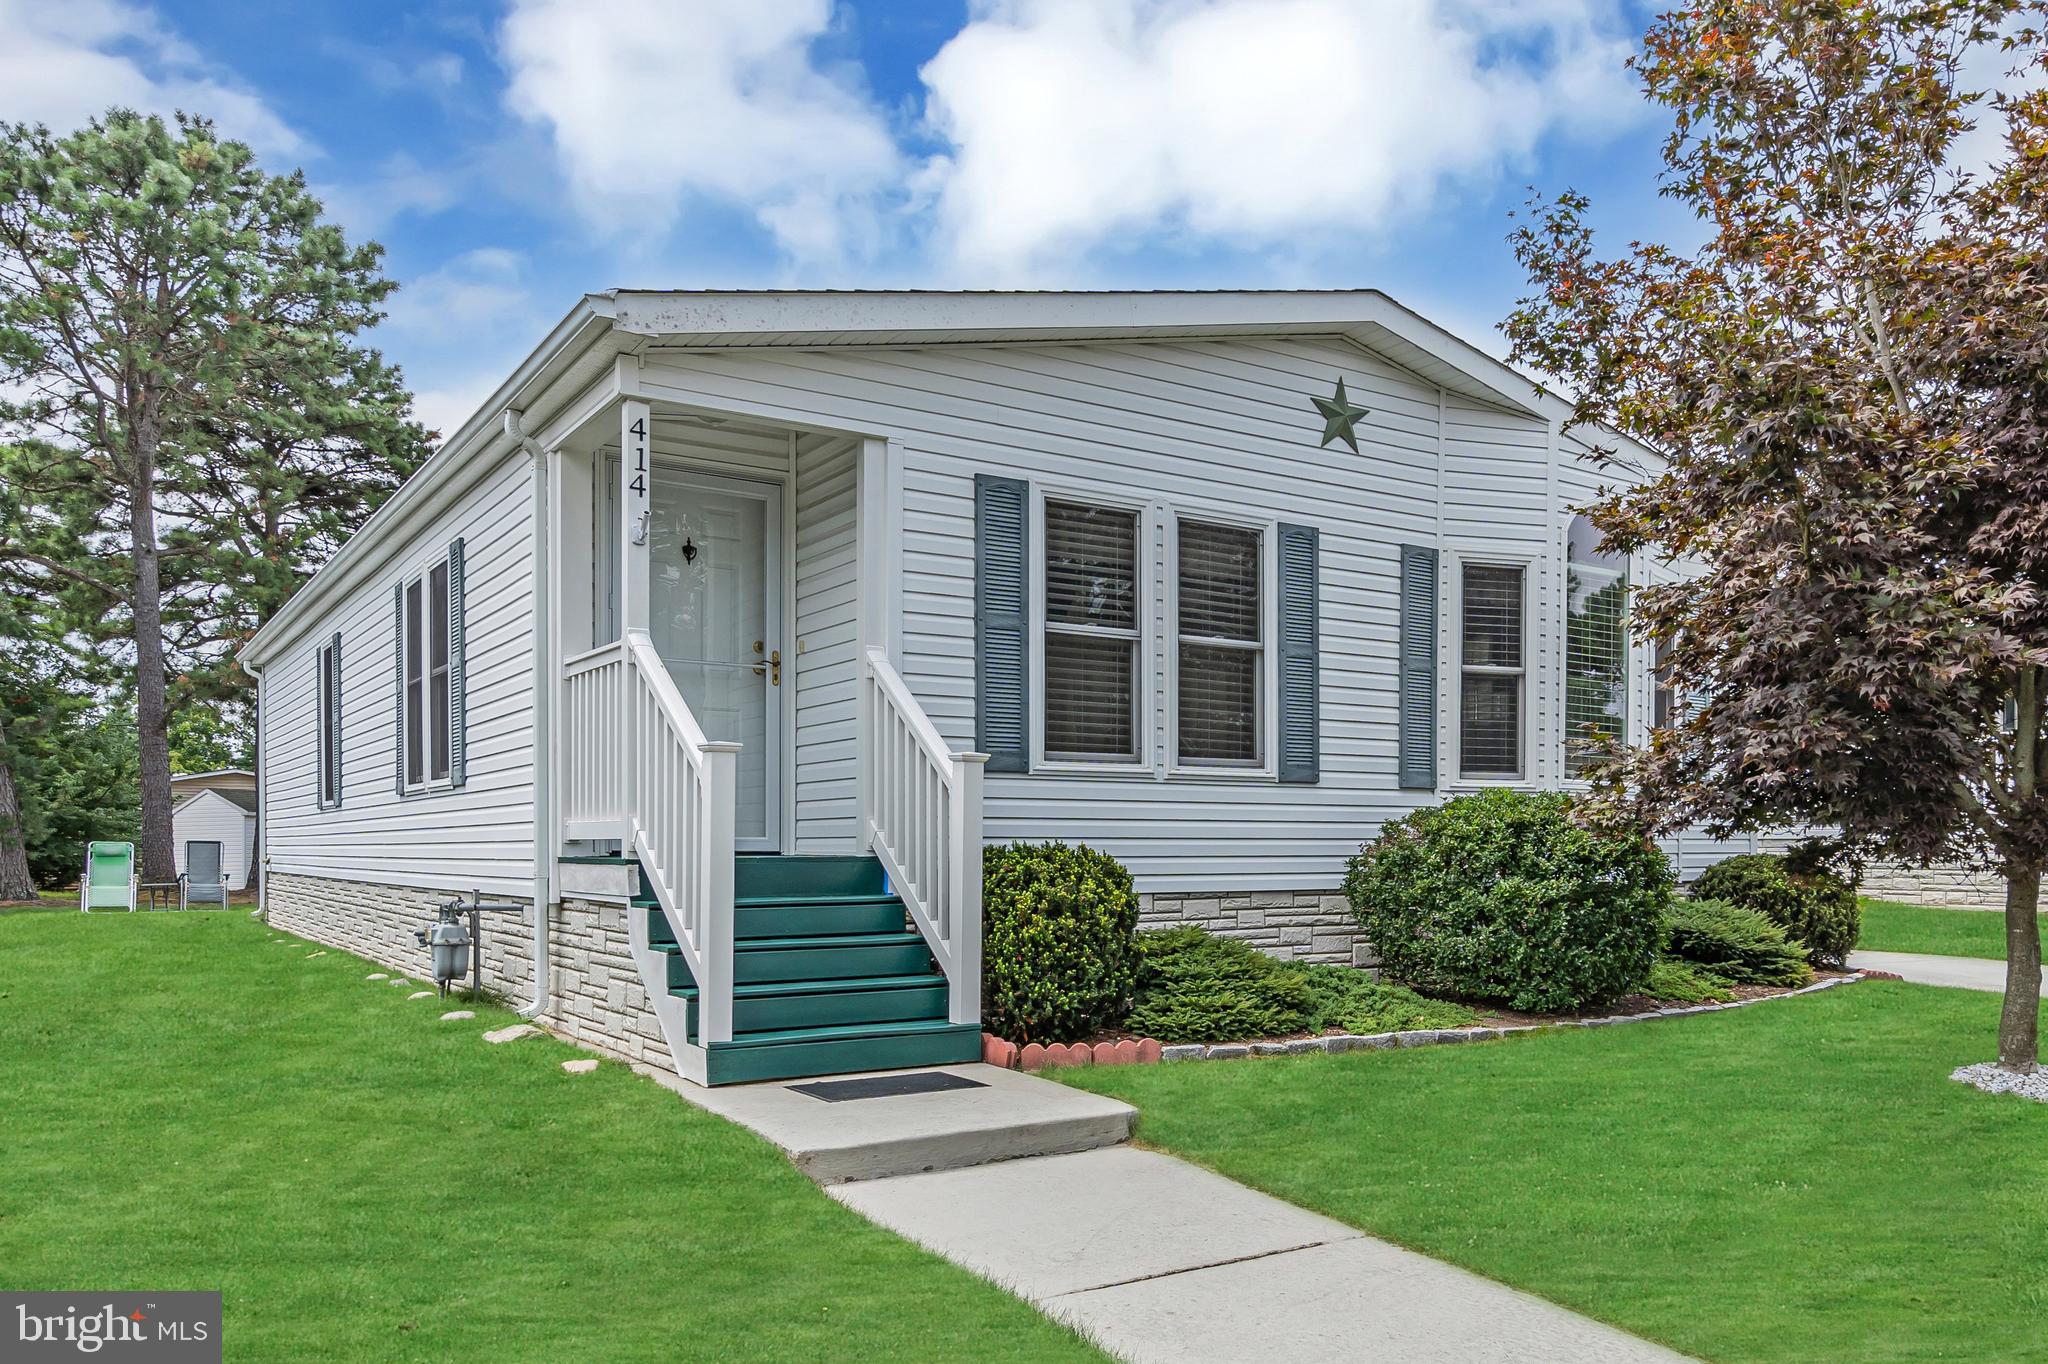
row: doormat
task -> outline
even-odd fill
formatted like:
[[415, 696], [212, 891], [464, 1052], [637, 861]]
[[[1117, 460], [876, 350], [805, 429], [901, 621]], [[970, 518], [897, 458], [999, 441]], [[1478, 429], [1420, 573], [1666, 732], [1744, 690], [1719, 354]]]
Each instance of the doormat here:
[[914, 1072], [832, 1081], [823, 1081], [787, 1086], [793, 1090], [827, 1102], [837, 1102], [878, 1097], [886, 1097], [987, 1087], [985, 1083], [946, 1072]]

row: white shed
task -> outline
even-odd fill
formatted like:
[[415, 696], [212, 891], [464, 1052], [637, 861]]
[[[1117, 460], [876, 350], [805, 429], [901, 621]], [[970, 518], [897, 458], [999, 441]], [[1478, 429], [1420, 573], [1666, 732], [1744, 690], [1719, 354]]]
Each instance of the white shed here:
[[257, 796], [253, 789], [203, 788], [184, 796], [173, 808], [173, 829], [175, 868], [180, 875], [197, 871], [196, 879], [204, 880], [207, 872], [216, 867], [231, 892], [241, 890], [247, 885], [256, 840]]

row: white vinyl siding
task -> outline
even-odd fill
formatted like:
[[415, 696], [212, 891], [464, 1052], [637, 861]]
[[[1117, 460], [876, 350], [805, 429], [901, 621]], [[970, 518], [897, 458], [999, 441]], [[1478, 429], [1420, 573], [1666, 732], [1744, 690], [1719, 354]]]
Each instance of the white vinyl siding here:
[[858, 834], [858, 717], [860, 666], [858, 632], [857, 441], [824, 437], [800, 438], [796, 458], [794, 665], [792, 681], [795, 706], [795, 848], [796, 852], [841, 853], [854, 851]]
[[[325, 812], [317, 809], [317, 649], [293, 649], [263, 669], [262, 687], [267, 849], [275, 872], [491, 895], [525, 895], [532, 889], [533, 641], [532, 488], [524, 458], [509, 454], [481, 470], [476, 481], [439, 515], [422, 521], [383, 566], [308, 626], [316, 640], [341, 632], [342, 806]], [[401, 798], [393, 788], [399, 700], [392, 586], [442, 562], [457, 535], [465, 539], [466, 764], [464, 785]]]

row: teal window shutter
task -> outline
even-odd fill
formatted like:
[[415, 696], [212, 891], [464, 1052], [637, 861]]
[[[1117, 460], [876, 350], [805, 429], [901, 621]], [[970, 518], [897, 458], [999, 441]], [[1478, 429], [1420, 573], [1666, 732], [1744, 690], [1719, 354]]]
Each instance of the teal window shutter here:
[[1403, 789], [1434, 790], [1437, 777], [1437, 644], [1439, 585], [1439, 552], [1433, 547], [1406, 545], [1400, 547], [1398, 714], [1399, 785]]
[[449, 713], [449, 777], [452, 787], [462, 787], [466, 778], [466, 662], [465, 639], [465, 569], [464, 540], [457, 536], [448, 549]]
[[407, 766], [405, 711], [405, 658], [404, 635], [405, 631], [404, 584], [402, 580], [394, 585], [394, 714], [395, 792], [401, 796], [405, 795]]
[[1319, 780], [1319, 600], [1318, 567], [1319, 535], [1315, 527], [1281, 524], [1278, 528], [1279, 727], [1278, 780], [1283, 783], [1314, 784]]
[[1028, 647], [1028, 603], [1029, 544], [1028, 485], [1024, 480], [977, 474], [975, 482], [976, 572], [975, 601], [976, 641], [976, 744], [989, 755], [988, 772], [1028, 771], [1029, 704]]

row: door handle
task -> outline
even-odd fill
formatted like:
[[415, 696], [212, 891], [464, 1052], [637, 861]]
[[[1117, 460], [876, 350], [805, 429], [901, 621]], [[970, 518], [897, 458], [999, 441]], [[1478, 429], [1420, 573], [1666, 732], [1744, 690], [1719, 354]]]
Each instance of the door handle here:
[[[782, 663], [779, 649], [770, 653], [766, 661], [752, 666], [751, 671], [756, 677], [768, 674], [771, 685], [780, 687], [782, 679]], [[757, 643], [756, 651], [761, 647]]]

